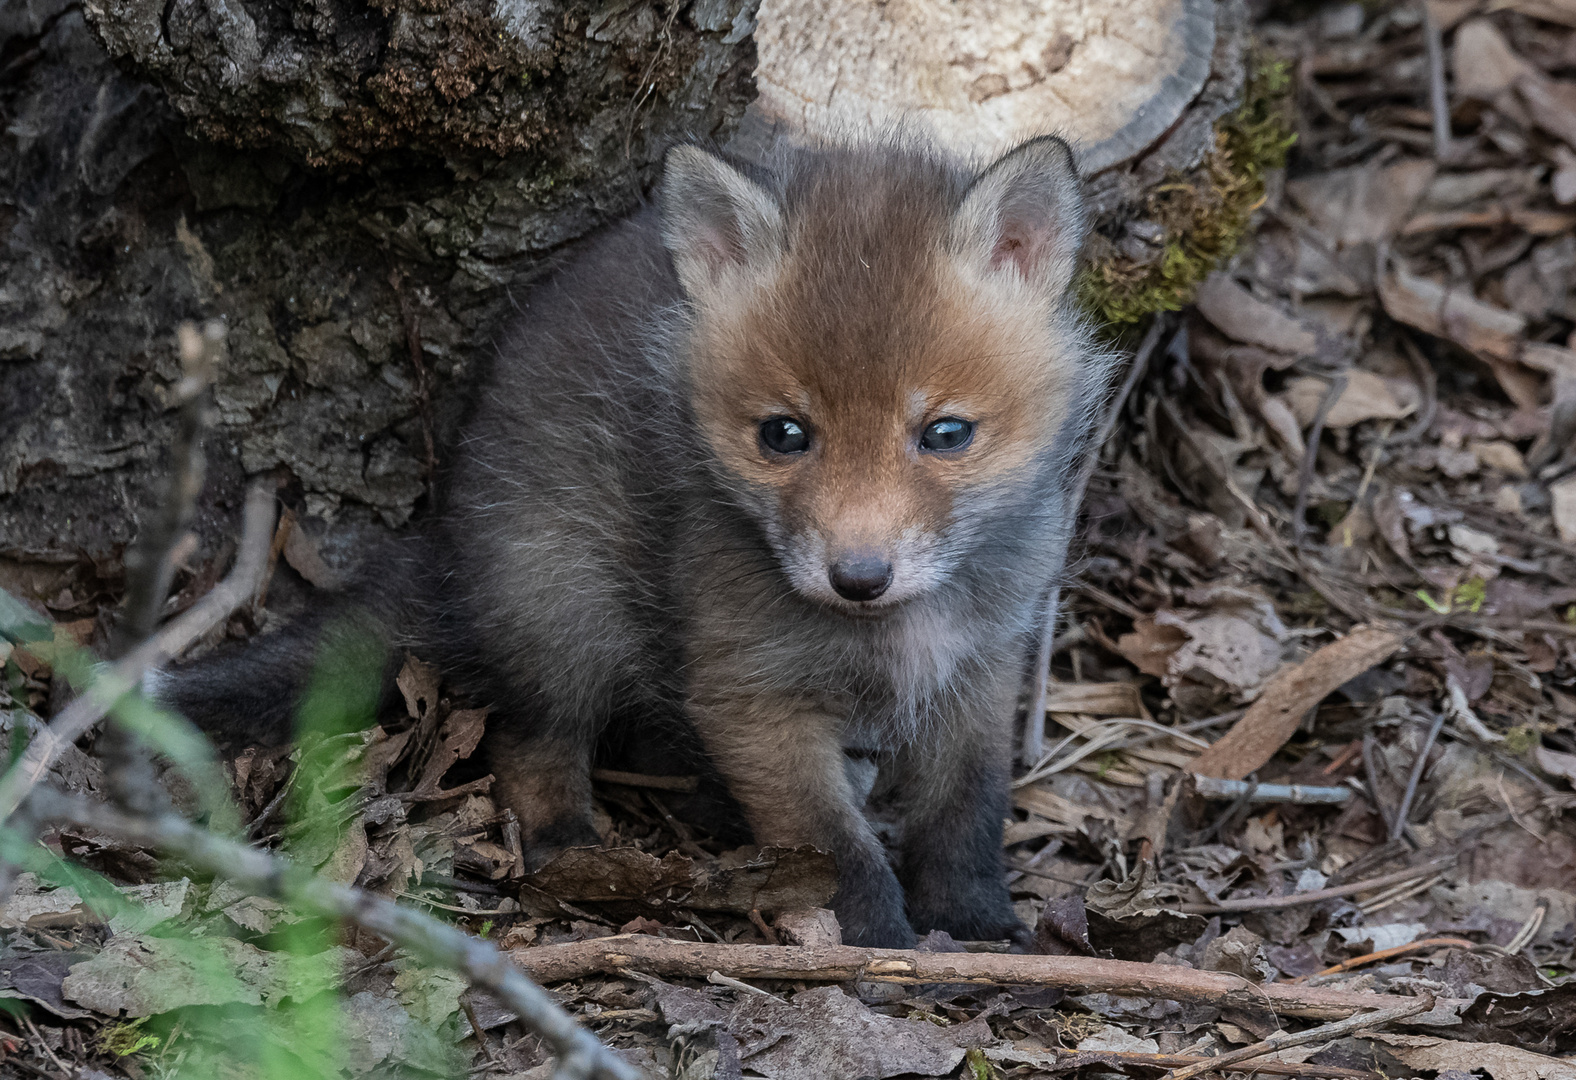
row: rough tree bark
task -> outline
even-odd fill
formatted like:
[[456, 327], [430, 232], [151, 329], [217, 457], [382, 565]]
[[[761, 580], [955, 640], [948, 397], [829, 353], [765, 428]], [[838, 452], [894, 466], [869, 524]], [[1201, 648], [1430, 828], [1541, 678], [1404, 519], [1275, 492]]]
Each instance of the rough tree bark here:
[[[542, 271], [556, 249], [636, 202], [666, 145], [688, 137], [726, 141], [745, 154], [788, 132], [821, 133], [914, 116], [960, 148], [986, 154], [1018, 136], [1058, 129], [1078, 141], [1109, 247], [1154, 245], [1154, 228], [1141, 220], [1143, 194], [1211, 152], [1215, 122], [1241, 99], [1244, 0], [1112, 0], [1104, 6], [1022, 0], [768, 0], [758, 29], [752, 0], [0, 0], [0, 583], [47, 603], [60, 619], [86, 614], [116, 588], [119, 555], [134, 532], [168, 438], [170, 389], [178, 375], [173, 328], [184, 318], [223, 317], [230, 327], [207, 490], [199, 510], [198, 578], [221, 570], [246, 476], [276, 472], [295, 507], [321, 530], [325, 559], [356, 550], [361, 532], [401, 525], [421, 506], [494, 327], [512, 311], [512, 291]], [[762, 96], [736, 139], [733, 132], [754, 91], [758, 39]]]
[[576, 0], [387, 0], [174, 0], [0, 0], [0, 566], [9, 585], [48, 602], [62, 619], [87, 612], [113, 580], [168, 441], [167, 395], [178, 374], [174, 329], [183, 318], [221, 317], [230, 324], [228, 359], [215, 390], [219, 416], [198, 528], [206, 544], [191, 565], [222, 559], [246, 475], [278, 470], [303, 510], [333, 520], [348, 541], [359, 528], [400, 525], [427, 493], [434, 460], [452, 428], [489, 331], [510, 307], [511, 289], [540, 271], [554, 249], [634, 204], [666, 145], [685, 138], [725, 138], [752, 94], [754, 0], [580, 2]]

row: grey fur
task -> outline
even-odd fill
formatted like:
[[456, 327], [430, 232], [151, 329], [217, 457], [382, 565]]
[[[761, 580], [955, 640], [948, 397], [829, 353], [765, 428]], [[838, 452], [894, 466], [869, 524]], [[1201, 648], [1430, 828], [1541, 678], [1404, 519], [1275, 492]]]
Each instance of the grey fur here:
[[[485, 390], [454, 457], [445, 505], [422, 537], [397, 547], [346, 605], [348, 610], [237, 654], [172, 671], [161, 692], [202, 722], [243, 732], [263, 718], [277, 735], [324, 629], [346, 624], [437, 661], [493, 707], [488, 739], [500, 798], [520, 810], [540, 855], [563, 843], [591, 842], [588, 766], [611, 721], [659, 719], [682, 745], [693, 721], [715, 753], [720, 730], [735, 742], [779, 739], [806, 763], [826, 757], [797, 734], [803, 725], [830, 723], [840, 744], [875, 758], [903, 829], [893, 870], [872, 837], [841, 761], [789, 777], [782, 796], [756, 796], [716, 752], [746, 811], [780, 804], [784, 833], [833, 847], [843, 880], [835, 901], [848, 941], [895, 946], [934, 926], [968, 938], [1019, 933], [1000, 874], [1000, 824], [1006, 813], [1012, 703], [1047, 584], [1059, 579], [1075, 514], [1070, 487], [1112, 365], [1061, 293], [1084, 226], [1068, 156], [1058, 142], [1032, 154], [1049, 173], [1035, 178], [1055, 221], [1056, 295], [1048, 308], [1072, 370], [1071, 410], [1056, 437], [1019, 476], [966, 495], [934, 542], [938, 581], [874, 619], [854, 618], [796, 590], [782, 569], [795, 539], [765, 497], [713, 458], [693, 411], [687, 348], [695, 311], [673, 267], [707, 210], [672, 203], [694, 190], [667, 191], [668, 215], [648, 207], [601, 235], [550, 280], [521, 299], [521, 320], [499, 346]], [[731, 185], [780, 209], [790, 249], [802, 233], [809, 192], [819, 207], [866, 204], [888, 186], [910, 202], [915, 227], [944, 222], [967, 200], [975, 176], [963, 166], [912, 142], [795, 152], [749, 178], [696, 149], [680, 150], [691, 183]], [[873, 296], [824, 317], [856, 323], [883, 317]], [[231, 708], [239, 680], [254, 688]]]

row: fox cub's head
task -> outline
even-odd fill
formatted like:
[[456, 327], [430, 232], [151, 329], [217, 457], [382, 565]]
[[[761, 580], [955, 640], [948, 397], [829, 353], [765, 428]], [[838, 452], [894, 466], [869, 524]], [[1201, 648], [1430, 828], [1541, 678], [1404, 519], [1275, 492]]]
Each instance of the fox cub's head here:
[[1090, 380], [1081, 369], [1088, 348], [1063, 306], [1087, 226], [1071, 154], [1063, 142], [1047, 137], [1026, 142], [975, 177], [932, 152], [887, 148], [837, 150], [804, 155], [779, 173], [748, 173], [694, 146], [669, 152], [662, 192], [664, 238], [693, 312], [688, 367], [695, 413], [719, 462], [764, 530], [796, 590], [847, 611], [880, 609], [922, 595], [941, 583], [990, 537], [993, 515], [1046, 513], [1028, 489]]

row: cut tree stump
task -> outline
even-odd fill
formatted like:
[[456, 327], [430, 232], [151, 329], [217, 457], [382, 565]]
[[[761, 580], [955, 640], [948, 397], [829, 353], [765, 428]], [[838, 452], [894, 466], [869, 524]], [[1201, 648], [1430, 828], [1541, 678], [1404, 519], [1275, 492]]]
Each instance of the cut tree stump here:
[[[958, 149], [984, 156], [1019, 138], [1055, 130], [1078, 144], [1098, 220], [1095, 253], [1132, 282], [1158, 263], [1174, 223], [1152, 220], [1152, 194], [1166, 181], [1216, 168], [1217, 125], [1244, 97], [1245, 0], [1113, 0], [1086, 8], [1067, 0], [765, 0], [619, 0], [587, 6], [564, 0], [351, 0], [326, 6], [313, 0], [39, 0], [0, 6], [0, 496], [0, 583], [48, 604], [59, 620], [84, 617], [118, 588], [119, 556], [151, 494], [168, 438], [170, 389], [178, 376], [173, 330], [182, 319], [220, 317], [231, 327], [199, 521], [198, 579], [226, 561], [248, 476], [276, 474], [320, 563], [340, 573], [369, 532], [401, 526], [423, 504], [496, 327], [515, 312], [514, 296], [567, 243], [632, 206], [653, 180], [664, 147], [687, 138], [729, 143], [745, 154], [782, 135], [865, 130], [908, 118]], [[755, 88], [761, 96], [734, 137]]]
[[[955, 149], [990, 155], [1035, 134], [1057, 133], [1075, 143], [1084, 175], [1093, 175], [1129, 161], [1154, 147], [1199, 97], [1211, 75], [1217, 36], [1216, 0], [1107, 0], [1095, 5], [1072, 0], [889, 0], [765, 0], [759, 17], [756, 113], [762, 121], [816, 134], [880, 131], [899, 121], [919, 122]], [[1241, 71], [1227, 71], [1226, 79], [1240, 89]]]

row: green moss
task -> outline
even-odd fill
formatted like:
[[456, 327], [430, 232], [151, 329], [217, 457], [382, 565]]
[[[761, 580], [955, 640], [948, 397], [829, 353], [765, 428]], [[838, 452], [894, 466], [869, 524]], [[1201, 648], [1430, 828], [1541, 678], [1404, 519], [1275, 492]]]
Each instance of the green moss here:
[[980, 1049], [971, 1047], [966, 1054], [967, 1075], [972, 1080], [995, 1080], [999, 1075]]
[[106, 1054], [115, 1058], [121, 1058], [158, 1048], [161, 1043], [160, 1038], [141, 1029], [149, 1018], [143, 1017], [132, 1021], [111, 1024], [100, 1032], [97, 1039], [98, 1046]]
[[1191, 300], [1198, 283], [1238, 248], [1254, 212], [1264, 201], [1268, 174], [1285, 165], [1286, 155], [1296, 137], [1290, 117], [1291, 79], [1289, 63], [1257, 52], [1250, 59], [1243, 104], [1216, 124], [1216, 147], [1192, 174], [1177, 174], [1149, 194], [1144, 215], [1164, 228], [1164, 238], [1159, 258], [1139, 261], [1109, 248], [1082, 271], [1077, 286], [1082, 305], [1103, 323], [1131, 324], [1156, 311], [1178, 310]]
[[1509, 729], [1505, 733], [1504, 747], [1509, 753], [1518, 757], [1527, 755], [1535, 746], [1539, 745], [1541, 737], [1537, 728], [1531, 725], [1519, 725]]

